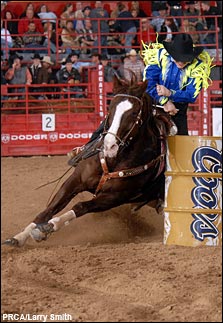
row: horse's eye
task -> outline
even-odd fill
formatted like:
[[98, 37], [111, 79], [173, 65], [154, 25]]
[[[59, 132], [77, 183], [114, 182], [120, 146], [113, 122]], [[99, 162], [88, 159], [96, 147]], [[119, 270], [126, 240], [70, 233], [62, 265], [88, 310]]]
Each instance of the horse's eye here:
[[137, 117], [138, 113], [135, 111], [133, 112], [132, 113], [132, 117]]

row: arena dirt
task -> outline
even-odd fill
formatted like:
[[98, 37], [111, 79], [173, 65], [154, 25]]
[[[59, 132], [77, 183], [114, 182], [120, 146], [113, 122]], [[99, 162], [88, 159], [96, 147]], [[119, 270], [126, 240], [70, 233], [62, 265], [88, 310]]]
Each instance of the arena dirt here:
[[[29, 239], [24, 248], [13, 248], [2, 245], [2, 300], [1, 308], [2, 314], [11, 314], [28, 315], [26, 322], [31, 322], [32, 315], [47, 315], [47, 321], [80, 322], [222, 322], [222, 268], [221, 247], [198, 247], [168, 246], [163, 244], [163, 218], [146, 205], [136, 214], [131, 214], [130, 204], [99, 214], [88, 214], [76, 220], [53, 235], [45, 242], [37, 243]], [[44, 157], [2, 158], [2, 195], [1, 204], [2, 218], [1, 237], [2, 241], [16, 234], [34, 219], [35, 215], [45, 207], [55, 184], [36, 190], [37, 187], [60, 176], [68, 168], [66, 156]], [[78, 195], [69, 205], [79, 200], [91, 198], [89, 193], [84, 192]], [[24, 322], [22, 315], [18, 321]]]

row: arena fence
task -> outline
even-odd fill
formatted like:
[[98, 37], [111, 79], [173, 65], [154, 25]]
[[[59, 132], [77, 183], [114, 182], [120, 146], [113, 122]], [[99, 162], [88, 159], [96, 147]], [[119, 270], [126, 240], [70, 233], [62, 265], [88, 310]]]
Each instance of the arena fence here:
[[[107, 108], [113, 94], [113, 84], [104, 82], [103, 79], [103, 66], [99, 64], [98, 68], [89, 70], [89, 78], [87, 83], [80, 83], [73, 93], [71, 89], [72, 85], [56, 84], [53, 86], [54, 92], [51, 84], [41, 87], [41, 92], [35, 92], [41, 85], [2, 85], [2, 96], [3, 94], [1, 113], [1, 156], [17, 156], [48, 155], [65, 154], [74, 147], [85, 144], [90, 138], [92, 133], [99, 125], [107, 113]], [[222, 81], [214, 81], [208, 90], [201, 92], [195, 104], [191, 104], [188, 111], [189, 135], [213, 135], [213, 125], [216, 120], [213, 113], [215, 109], [222, 110], [222, 99], [221, 95]], [[76, 97], [80, 92], [82, 97]]]

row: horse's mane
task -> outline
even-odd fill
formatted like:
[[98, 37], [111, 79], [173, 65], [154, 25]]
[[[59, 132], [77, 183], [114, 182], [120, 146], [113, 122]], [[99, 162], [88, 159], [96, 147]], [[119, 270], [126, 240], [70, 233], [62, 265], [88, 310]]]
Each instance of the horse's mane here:
[[171, 125], [169, 115], [163, 111], [162, 112], [159, 108], [159, 112], [155, 107], [155, 103], [151, 97], [146, 93], [146, 89], [148, 84], [147, 80], [139, 84], [135, 75], [133, 72], [131, 80], [123, 79], [118, 78], [118, 83], [116, 80], [114, 83], [114, 90], [113, 88], [115, 94], [125, 94], [132, 95], [138, 97], [142, 100], [142, 106], [146, 107], [145, 112], [145, 118], [147, 122], [147, 127], [148, 131], [151, 135], [156, 137], [160, 135], [159, 130], [162, 126], [163, 137], [166, 138], [169, 133]]

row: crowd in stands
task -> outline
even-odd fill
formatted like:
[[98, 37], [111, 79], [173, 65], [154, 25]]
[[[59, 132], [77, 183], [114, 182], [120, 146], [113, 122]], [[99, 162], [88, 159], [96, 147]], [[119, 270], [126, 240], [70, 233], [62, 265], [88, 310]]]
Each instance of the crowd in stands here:
[[[153, 1], [151, 16], [147, 15], [140, 5], [140, 1], [125, 2], [117, 1], [116, 8], [109, 13], [104, 7], [103, 1], [96, 1], [94, 7], [84, 5], [84, 2], [71, 2], [66, 4], [60, 14], [50, 10], [46, 4], [41, 4], [37, 9], [33, 3], [28, 3], [23, 13], [18, 16], [7, 5], [7, 1], [1, 1], [1, 42], [2, 46], [1, 59], [4, 68], [1, 74], [2, 84], [52, 84], [61, 83], [70, 85], [70, 91], [73, 91], [72, 97], [81, 97], [85, 95], [83, 89], [78, 84], [86, 81], [88, 76], [86, 75], [88, 68], [93, 68], [100, 64], [104, 65], [104, 82], [111, 82], [115, 73], [119, 73], [123, 77], [130, 80], [132, 71], [136, 74], [138, 82], [142, 81], [144, 65], [139, 53], [141, 43], [171, 41], [177, 33], [182, 32], [190, 33], [195, 44], [199, 44], [206, 48], [216, 48], [216, 42], [221, 49], [221, 18], [217, 18], [217, 33], [216, 29], [216, 21], [213, 16], [222, 14], [221, 1], [216, 1], [216, 6], [211, 6], [209, 1]], [[42, 99], [42, 87], [36, 87], [31, 90], [38, 94], [38, 98]], [[22, 60], [26, 54], [31, 54], [31, 61]], [[116, 65], [112, 63], [112, 56], [119, 58]], [[22, 89], [9, 89], [15, 92], [22, 91]], [[58, 60], [58, 54], [61, 54], [63, 59]], [[67, 88], [63, 88], [65, 93]]]

